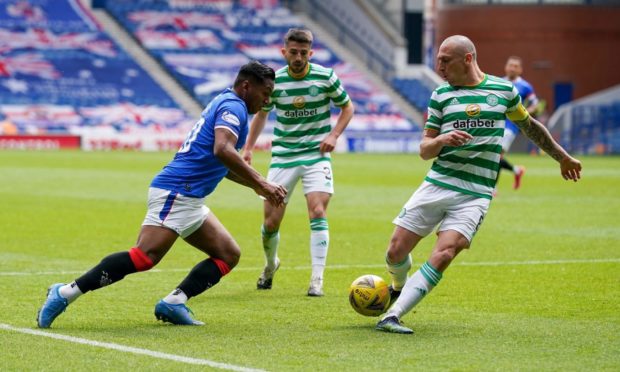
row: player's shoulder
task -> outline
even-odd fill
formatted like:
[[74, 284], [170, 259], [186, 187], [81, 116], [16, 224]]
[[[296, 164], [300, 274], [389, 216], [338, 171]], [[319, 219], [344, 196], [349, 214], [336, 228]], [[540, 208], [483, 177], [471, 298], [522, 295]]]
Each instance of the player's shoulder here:
[[494, 84], [502, 86], [511, 87], [515, 85], [510, 81], [504, 78], [489, 74], [487, 74], [487, 84]]
[[439, 95], [455, 91], [455, 88], [451, 86], [448, 82], [443, 82], [434, 89], [433, 94], [435, 95]]
[[333, 68], [326, 67], [316, 63], [310, 63], [310, 74], [316, 76], [327, 78], [331, 77], [334, 72]]

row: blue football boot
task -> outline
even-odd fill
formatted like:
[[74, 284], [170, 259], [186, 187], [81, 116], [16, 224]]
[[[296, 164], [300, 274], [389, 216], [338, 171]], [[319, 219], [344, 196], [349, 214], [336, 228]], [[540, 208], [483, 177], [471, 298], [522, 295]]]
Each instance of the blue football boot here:
[[49, 328], [56, 317], [66, 310], [68, 304], [68, 300], [60, 295], [59, 288], [65, 284], [61, 283], [57, 283], [48, 288], [46, 301], [39, 310], [37, 316], [37, 324], [39, 328]]
[[200, 321], [196, 320], [192, 318], [193, 312], [184, 304], [170, 304], [161, 300], [156, 304], [154, 313], [157, 319], [162, 321], [171, 323], [177, 325], [204, 325], [204, 323]]

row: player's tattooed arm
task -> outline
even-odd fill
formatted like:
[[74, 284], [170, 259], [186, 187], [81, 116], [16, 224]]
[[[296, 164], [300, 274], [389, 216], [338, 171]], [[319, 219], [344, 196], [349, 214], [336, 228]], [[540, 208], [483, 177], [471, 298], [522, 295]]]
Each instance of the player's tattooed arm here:
[[552, 137], [548, 130], [545, 128], [543, 124], [530, 116], [523, 120], [514, 122], [523, 132], [531, 140], [544, 151], [557, 161], [560, 162], [569, 155]]

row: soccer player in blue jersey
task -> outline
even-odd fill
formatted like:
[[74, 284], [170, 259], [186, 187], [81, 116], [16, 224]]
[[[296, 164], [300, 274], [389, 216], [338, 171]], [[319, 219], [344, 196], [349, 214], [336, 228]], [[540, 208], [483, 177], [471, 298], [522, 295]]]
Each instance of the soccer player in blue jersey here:
[[[522, 71], [522, 61], [520, 57], [512, 56], [508, 58], [505, 67], [506, 79], [513, 83], [518, 91], [524, 106], [530, 115], [534, 115], [537, 109], [538, 103], [538, 99], [531, 84], [521, 77]], [[502, 157], [500, 161], [500, 168], [509, 170], [514, 173], [514, 180], [513, 187], [516, 191], [520, 186], [522, 177], [526, 169], [521, 166], [515, 166], [506, 160], [506, 155], [519, 132], [519, 127], [507, 118], [506, 123], [505, 131], [502, 143]]]
[[277, 206], [282, 204], [287, 192], [283, 186], [269, 182], [243, 160], [239, 152], [245, 143], [248, 130], [248, 115], [258, 112], [268, 101], [274, 87], [275, 73], [273, 69], [257, 61], [253, 61], [241, 67], [232, 89], [227, 89], [211, 101], [205, 109], [171, 162], [153, 179], [148, 192], [148, 209], [138, 237], [136, 246], [127, 251], [118, 252], [103, 258], [99, 264], [69, 284], [53, 284], [48, 290], [47, 299], [37, 314], [37, 323], [40, 328], [49, 328], [57, 316], [64, 311], [69, 304], [83, 294], [122, 280], [126, 275], [150, 269], [160, 261], [179, 237], [210, 257], [195, 266], [182, 282], [169, 295], [158, 302], [155, 307], [155, 315], [157, 319], [179, 325], [201, 325], [205, 323], [193, 319], [185, 302], [212, 287], [238, 263], [240, 256], [240, 249], [233, 237], [204, 203], [206, 195], [211, 194], [221, 180], [225, 177], [250, 188], [270, 202]]

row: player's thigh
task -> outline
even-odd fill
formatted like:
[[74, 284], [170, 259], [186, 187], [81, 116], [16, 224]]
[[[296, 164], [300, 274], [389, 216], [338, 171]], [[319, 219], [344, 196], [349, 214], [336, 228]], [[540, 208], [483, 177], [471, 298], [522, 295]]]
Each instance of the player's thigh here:
[[304, 195], [308, 195], [310, 193], [326, 193], [332, 195], [334, 192], [334, 178], [330, 161], [320, 161], [320, 162], [302, 167], [303, 171], [301, 177], [304, 191]]
[[229, 232], [214, 214], [210, 212], [199, 228], [183, 240], [198, 249], [212, 257], [221, 259], [225, 262], [232, 268], [237, 264], [241, 253], [237, 243]]
[[288, 203], [292, 195], [296, 185], [301, 177], [302, 167], [291, 167], [289, 168], [270, 168], [268, 172], [267, 179], [268, 181], [276, 183], [283, 186], [287, 189], [287, 194], [284, 200], [284, 203]]

